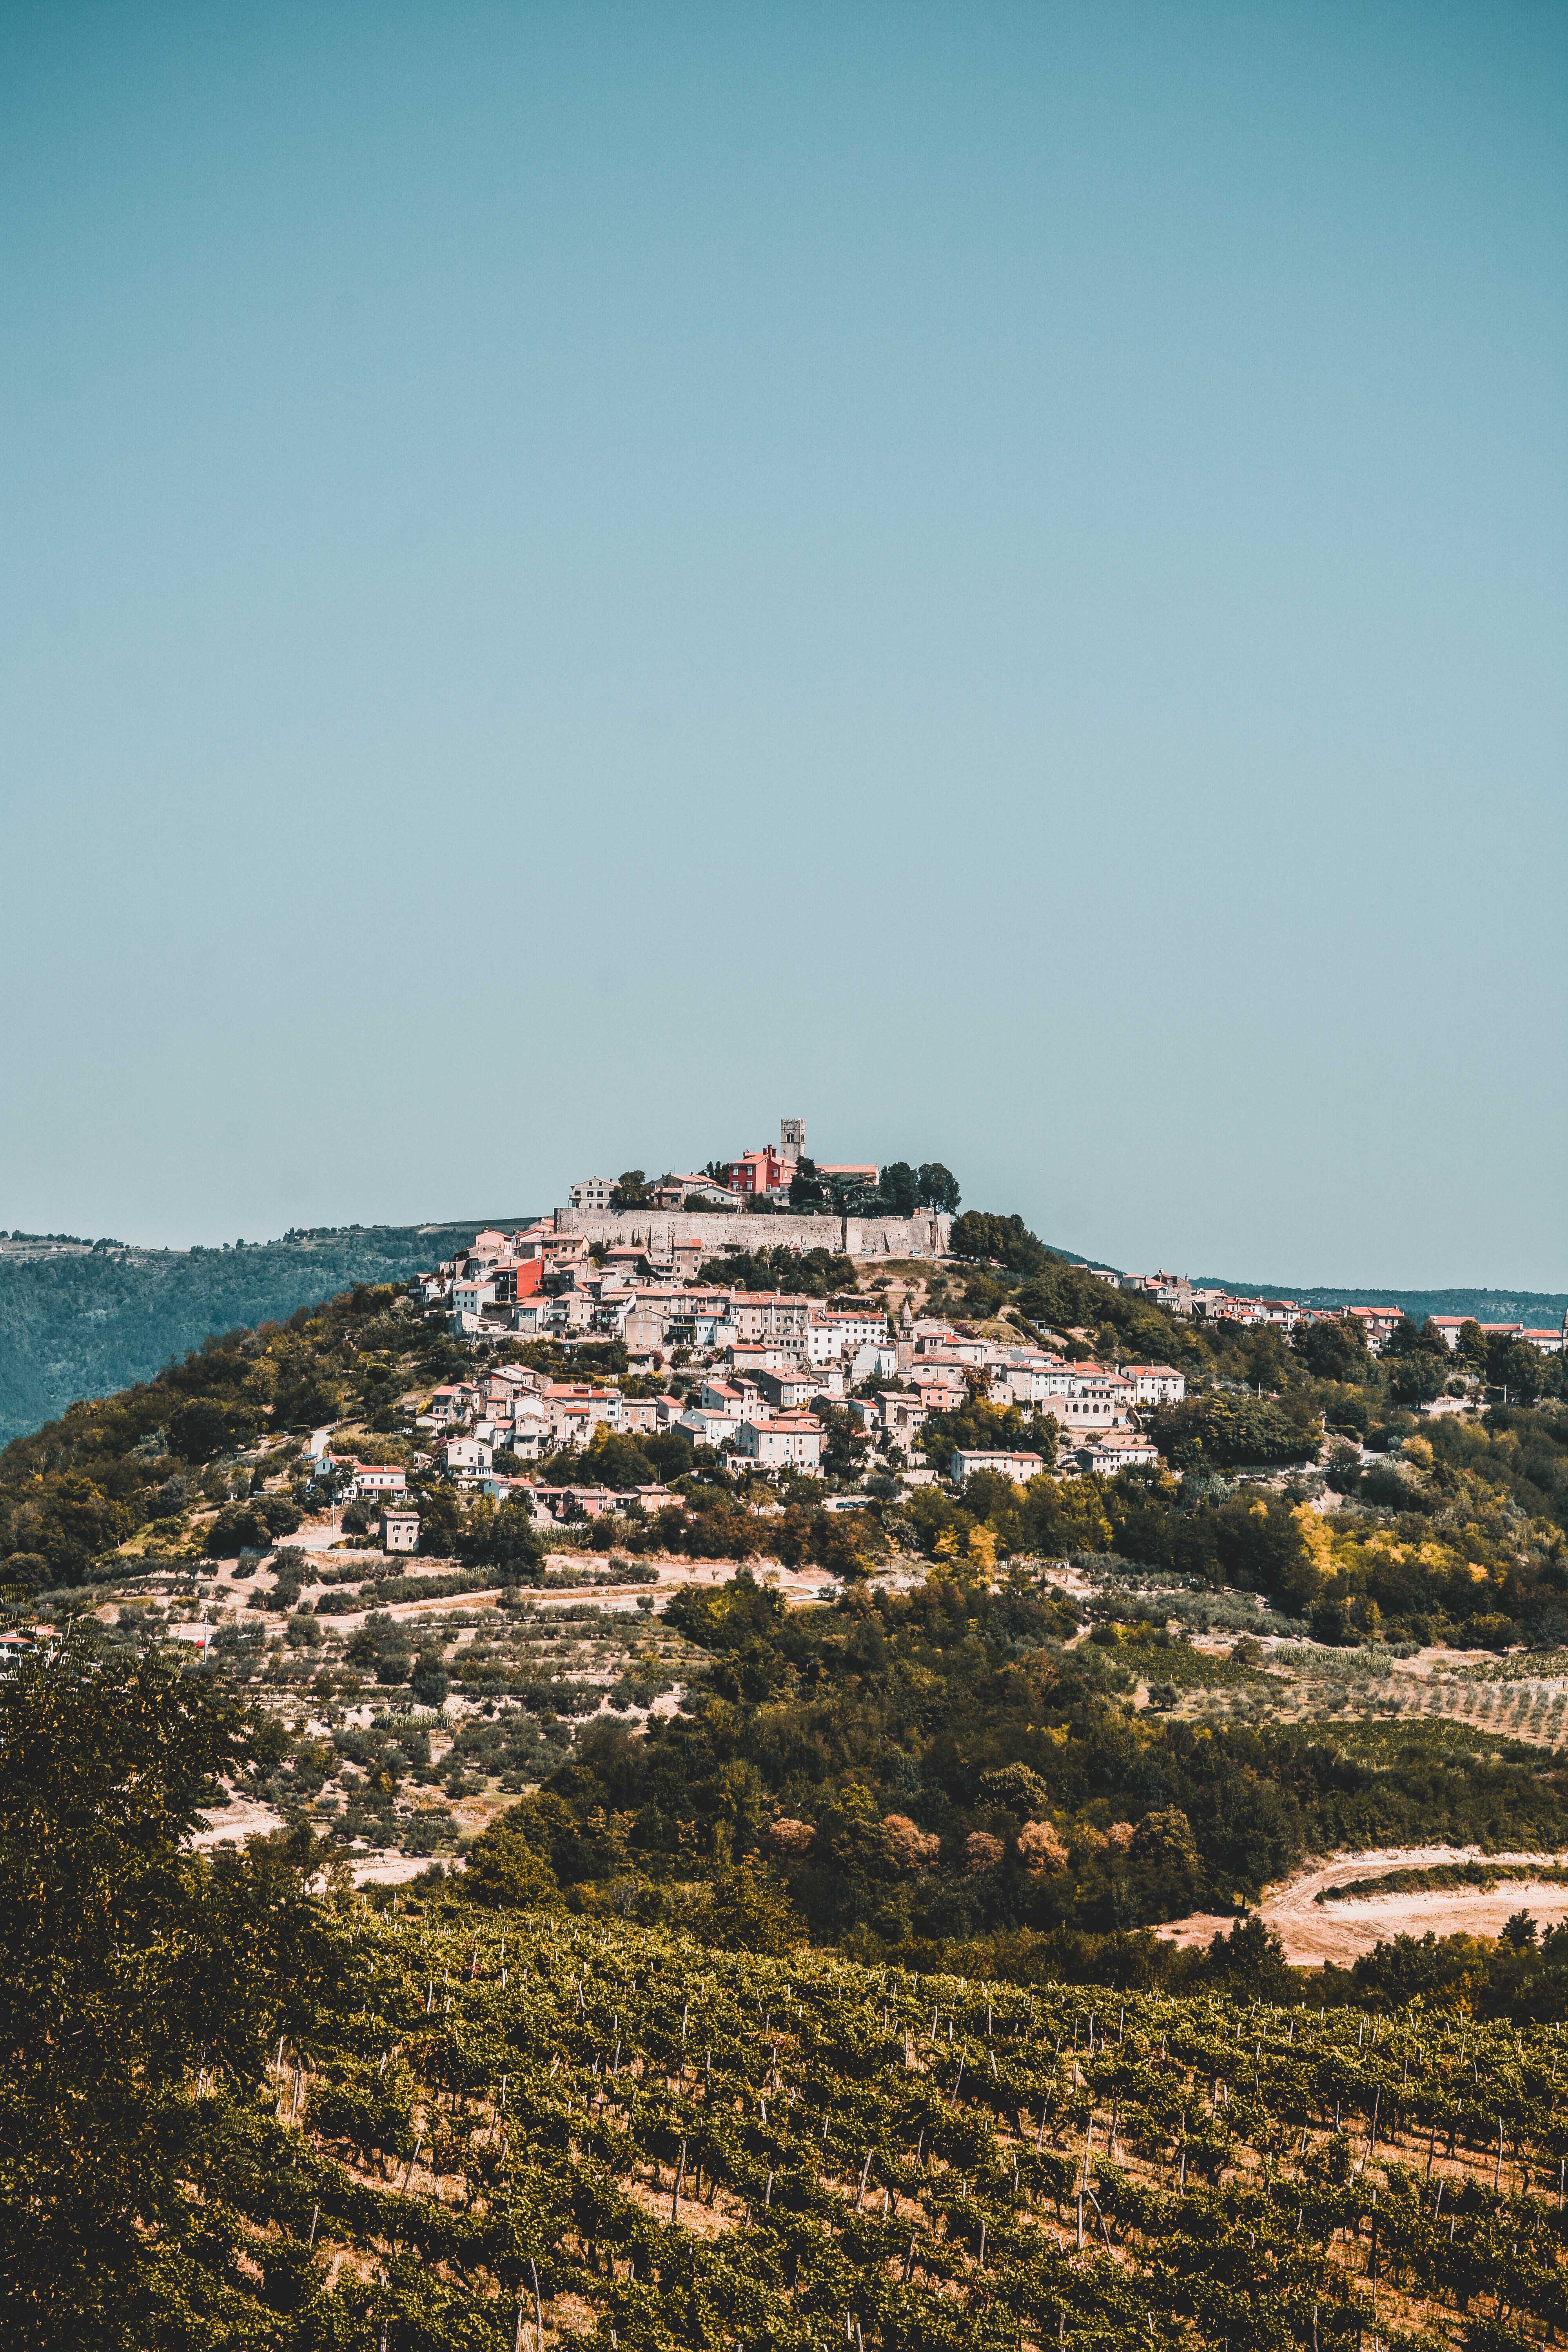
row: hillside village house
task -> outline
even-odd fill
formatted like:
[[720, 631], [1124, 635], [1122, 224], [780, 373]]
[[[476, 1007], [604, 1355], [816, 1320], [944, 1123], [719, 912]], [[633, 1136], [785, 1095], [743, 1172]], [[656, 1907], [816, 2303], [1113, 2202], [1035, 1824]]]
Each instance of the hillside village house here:
[[745, 1205], [743, 1197], [729, 1186], [701, 1173], [668, 1174], [649, 1189], [655, 1206], [666, 1211], [679, 1211], [685, 1208], [700, 1211], [738, 1211]]
[[951, 1460], [951, 1476], [960, 1485], [977, 1471], [996, 1473], [1021, 1485], [1042, 1474], [1045, 1465], [1039, 1454], [1027, 1451], [996, 1451], [960, 1448], [953, 1451]]
[[458, 1423], [468, 1418], [469, 1412], [480, 1400], [482, 1392], [472, 1383], [443, 1384], [436, 1390], [421, 1420], [426, 1423], [433, 1425]]
[[879, 1423], [893, 1443], [906, 1449], [910, 1447], [928, 1417], [928, 1408], [920, 1396], [899, 1391], [879, 1391], [875, 1402]]
[[744, 1152], [728, 1167], [730, 1190], [745, 1199], [786, 1190], [794, 1179], [795, 1166], [793, 1160], [786, 1160], [780, 1150], [770, 1145], [759, 1150]]
[[380, 1517], [380, 1539], [384, 1549], [390, 1553], [412, 1554], [418, 1550], [420, 1519], [417, 1511], [388, 1505], [383, 1507]]
[[1359, 1323], [1363, 1332], [1369, 1352], [1380, 1355], [1404, 1319], [1404, 1308], [1396, 1307], [1352, 1307], [1344, 1310], [1348, 1318]]
[[1067, 1431], [1106, 1429], [1126, 1422], [1133, 1402], [1133, 1381], [1103, 1367], [1087, 1362], [1071, 1367], [1063, 1390], [1042, 1398], [1037, 1410], [1058, 1420]]
[[1021, 1352], [987, 1367], [987, 1391], [991, 1402], [1005, 1408], [1015, 1405], [1023, 1408], [1037, 1407], [1051, 1397], [1066, 1395], [1070, 1390], [1076, 1369], [1056, 1357]]
[[[820, 1384], [809, 1374], [797, 1367], [776, 1367], [771, 1366], [756, 1367], [752, 1376], [761, 1395], [775, 1412], [790, 1412], [803, 1409], [809, 1404], [813, 1395], [820, 1392]], [[731, 1350], [732, 1368], [739, 1373], [742, 1367], [734, 1363]]]
[[1123, 1375], [1133, 1383], [1133, 1404], [1140, 1406], [1163, 1406], [1184, 1402], [1186, 1391], [1185, 1375], [1167, 1365], [1129, 1364], [1121, 1368]]
[[407, 1488], [406, 1472], [397, 1465], [368, 1465], [356, 1462], [353, 1467], [353, 1494], [356, 1499], [381, 1495], [405, 1493]]
[[437, 1458], [447, 1474], [458, 1477], [476, 1477], [491, 1470], [492, 1448], [489, 1443], [471, 1435], [460, 1435], [447, 1439], [437, 1447]]
[[1159, 1451], [1152, 1441], [1135, 1432], [1112, 1430], [1086, 1441], [1074, 1450], [1074, 1458], [1080, 1468], [1106, 1477], [1131, 1468], [1158, 1465]]
[[783, 1414], [771, 1418], [742, 1421], [737, 1436], [737, 1450], [763, 1468], [816, 1472], [821, 1465], [822, 1424], [809, 1414]]
[[724, 1351], [731, 1370], [737, 1376], [759, 1378], [764, 1371], [771, 1376], [793, 1374], [798, 1360], [799, 1349], [786, 1339], [753, 1342], [742, 1340], [731, 1341]]
[[688, 1433], [697, 1445], [720, 1449], [725, 1443], [738, 1443], [742, 1424], [739, 1414], [698, 1406], [682, 1411], [675, 1425]]
[[889, 1334], [886, 1311], [876, 1314], [842, 1310], [824, 1310], [805, 1322], [805, 1351], [808, 1363], [824, 1363], [854, 1355], [859, 1348], [885, 1345]]

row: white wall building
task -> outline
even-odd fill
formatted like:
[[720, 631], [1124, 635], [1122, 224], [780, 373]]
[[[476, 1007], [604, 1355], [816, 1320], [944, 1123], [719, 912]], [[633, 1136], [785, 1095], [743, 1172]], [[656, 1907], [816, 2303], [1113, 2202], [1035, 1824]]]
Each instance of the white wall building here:
[[1110, 1428], [1127, 1421], [1133, 1396], [1133, 1382], [1102, 1367], [1087, 1363], [1071, 1367], [1065, 1393], [1049, 1395], [1041, 1401], [1038, 1411], [1058, 1420], [1068, 1433]]
[[465, 1473], [469, 1474], [487, 1473], [491, 1469], [492, 1451], [490, 1444], [473, 1436], [459, 1436], [447, 1439], [437, 1449], [442, 1465], [448, 1474]]
[[676, 1425], [689, 1432], [695, 1444], [719, 1449], [725, 1442], [737, 1442], [743, 1425], [737, 1414], [710, 1411], [700, 1406], [684, 1412]]
[[812, 1415], [786, 1415], [742, 1423], [737, 1441], [738, 1450], [763, 1468], [787, 1468], [814, 1472], [821, 1466], [822, 1426]]
[[1132, 1432], [1110, 1431], [1075, 1449], [1075, 1459], [1079, 1468], [1103, 1475], [1111, 1475], [1131, 1467], [1154, 1466], [1159, 1461], [1158, 1450], [1152, 1442]]
[[1042, 1473], [1045, 1465], [1038, 1453], [955, 1449], [952, 1454], [950, 1475], [959, 1484], [978, 1471], [994, 1472], [1022, 1485]]
[[406, 1474], [401, 1466], [355, 1463], [353, 1477], [353, 1495], [359, 1498], [380, 1495], [401, 1494], [406, 1491], [407, 1484]]

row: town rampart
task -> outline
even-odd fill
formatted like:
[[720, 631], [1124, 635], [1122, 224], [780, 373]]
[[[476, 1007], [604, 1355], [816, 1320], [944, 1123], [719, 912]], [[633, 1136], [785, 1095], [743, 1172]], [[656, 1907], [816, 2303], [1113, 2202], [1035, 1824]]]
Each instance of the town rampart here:
[[947, 1254], [952, 1219], [944, 1213], [922, 1211], [907, 1219], [809, 1214], [667, 1212], [656, 1210], [601, 1211], [558, 1207], [553, 1213], [554, 1230], [609, 1246], [644, 1247], [655, 1257], [668, 1258], [679, 1243], [696, 1244], [717, 1254], [729, 1245], [751, 1249], [783, 1246], [801, 1251], [821, 1249], [855, 1257], [929, 1258]]

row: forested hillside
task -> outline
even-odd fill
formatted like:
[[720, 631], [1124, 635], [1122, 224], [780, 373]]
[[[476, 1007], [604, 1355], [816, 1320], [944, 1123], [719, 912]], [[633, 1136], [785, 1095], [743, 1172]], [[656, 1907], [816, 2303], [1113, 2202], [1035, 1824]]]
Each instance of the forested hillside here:
[[[1342, 1968], [1292, 1969], [1258, 1916], [1190, 1951], [1152, 1931], [1195, 1910], [1235, 1916], [1308, 1852], [1475, 1844], [1487, 1855], [1568, 1848], [1568, 1769], [1545, 1696], [1568, 1624], [1568, 1424], [1559, 1364], [1469, 1328], [1457, 1353], [1409, 1325], [1378, 1360], [1347, 1323], [1279, 1335], [1196, 1330], [1064, 1265], [1013, 1219], [971, 1217], [950, 1305], [1184, 1365], [1189, 1399], [1151, 1418], [1162, 1462], [1131, 1474], [904, 1486], [832, 1404], [826, 1475], [771, 1480], [669, 1433], [613, 1435], [542, 1468], [613, 1486], [620, 1503], [578, 1529], [457, 1488], [422, 1441], [420, 1402], [475, 1360], [406, 1285], [370, 1285], [203, 1346], [147, 1381], [72, 1408], [0, 1454], [0, 1570], [27, 1623], [70, 1624], [0, 1675], [0, 2305], [19, 2347], [112, 2352], [404, 2352], [849, 2346], [868, 2352], [1033, 2352], [1125, 2344], [1521, 2352], [1568, 2323], [1560, 2203], [1568, 1934], [1517, 1911], [1501, 1937], [1404, 1936]], [[342, 1454], [404, 1465], [426, 1559], [391, 1560], [364, 1535], [307, 1554], [302, 1520], [343, 1496], [344, 1469], [301, 1441], [328, 1422]], [[1056, 1439], [975, 1389], [926, 1427], [927, 1444]], [[193, 1853], [188, 1833], [224, 1785], [284, 1826], [244, 1849]], [[1479, 1703], [1463, 1723], [1411, 1707], [1460, 1654]], [[786, 1606], [770, 1561], [828, 1567], [816, 1605]], [[395, 1893], [349, 1884], [384, 1855], [421, 1874]], [[554, 1350], [510, 1338], [477, 1353], [557, 1368]], [[199, 1669], [181, 1636], [199, 1609], [218, 1626]], [[621, 1589], [616, 1610], [574, 1598], [602, 1574]], [[695, 1582], [692, 1559], [759, 1563]], [[1453, 1384], [1464, 1412], [1419, 1413]]]
[[321, 1229], [261, 1244], [175, 1251], [145, 1250], [108, 1242], [69, 1254], [0, 1253], [0, 1443], [37, 1428], [78, 1399], [103, 1396], [147, 1377], [209, 1336], [283, 1318], [356, 1283], [400, 1281], [452, 1254], [487, 1222], [473, 1220], [453, 1224]]
[[[190, 1587], [240, 1559], [244, 1602], [220, 1638], [228, 1675], [289, 1705], [308, 1687], [334, 1740], [303, 1739], [260, 1791], [280, 1812], [348, 1843], [399, 1843], [416, 1832], [404, 1786], [543, 1780], [509, 1832], [532, 1886], [560, 1891], [625, 1883], [643, 1913], [663, 1917], [672, 1887], [761, 1853], [801, 1930], [905, 1954], [1023, 1935], [1066, 1963], [1062, 1937], [1100, 1937], [1255, 1894], [1305, 1853], [1428, 1837], [1494, 1848], [1568, 1844], [1568, 1780], [1558, 1759], [1506, 1738], [1416, 1720], [1382, 1723], [1372, 1748], [1355, 1727], [1306, 1715], [1331, 1663], [1439, 1641], [1472, 1654], [1560, 1644], [1568, 1630], [1568, 1416], [1555, 1400], [1418, 1422], [1398, 1400], [1449, 1370], [1419, 1339], [1375, 1362], [1353, 1328], [1320, 1325], [1289, 1349], [1273, 1334], [1237, 1334], [1232, 1370], [1216, 1342], [1057, 1264], [1037, 1265], [1008, 1295], [1013, 1308], [1070, 1322], [1090, 1305], [1130, 1321], [1129, 1339], [1186, 1350], [1207, 1386], [1152, 1420], [1169, 1467], [1013, 1483], [993, 1473], [912, 1489], [858, 1467], [778, 1483], [692, 1449], [683, 1432], [636, 1440], [601, 1430], [587, 1454], [544, 1466], [623, 1490], [667, 1479], [666, 1500], [601, 1515], [577, 1540], [632, 1581], [654, 1559], [819, 1560], [842, 1582], [831, 1606], [794, 1609], [744, 1572], [717, 1593], [677, 1581], [659, 1622], [694, 1663], [638, 1649], [587, 1675], [541, 1641], [546, 1550], [523, 1503], [463, 1496], [413, 1441], [417, 1400], [468, 1358], [408, 1291], [367, 1286], [253, 1334], [235, 1333], [112, 1399], [81, 1404], [0, 1455], [0, 1553], [7, 1583], [57, 1616], [79, 1612], [84, 1582], [142, 1639], [149, 1583]], [[406, 1586], [364, 1552], [259, 1561], [335, 1489], [302, 1454], [299, 1433], [327, 1420], [405, 1465], [435, 1580]], [[336, 1733], [368, 1699], [406, 1707], [409, 1685], [490, 1709], [481, 1723], [465, 1712], [440, 1757], [384, 1740], [367, 1782]], [[942, 1441], [1032, 1433], [983, 1398], [934, 1423]], [[484, 1607], [413, 1628], [386, 1612], [419, 1595]], [[1230, 1625], [1244, 1640], [1225, 1662], [1194, 1652], [1186, 1623]], [[678, 1715], [648, 1718], [648, 1700], [678, 1673], [687, 1690]], [[1295, 1641], [1267, 1675], [1252, 1630]], [[1183, 1694], [1225, 1686], [1220, 1714], [1190, 1712]], [[219, 1606], [242, 1601], [232, 1581], [202, 1587]], [[1373, 1441], [1324, 1440], [1324, 1422]]]

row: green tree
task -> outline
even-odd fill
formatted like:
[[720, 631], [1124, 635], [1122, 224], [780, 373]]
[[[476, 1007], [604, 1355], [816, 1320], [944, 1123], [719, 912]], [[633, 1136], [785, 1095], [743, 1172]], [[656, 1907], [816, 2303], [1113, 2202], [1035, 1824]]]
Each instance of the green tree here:
[[951, 1233], [951, 1250], [956, 1257], [995, 1261], [1012, 1272], [1027, 1276], [1047, 1274], [1056, 1263], [1052, 1255], [1016, 1214], [1005, 1216], [970, 1210], [955, 1219]]
[[805, 1928], [785, 1884], [763, 1858], [748, 1853], [738, 1865], [719, 1870], [680, 1923], [700, 1940], [718, 1949], [767, 1955], [780, 1955], [805, 1939]]
[[1460, 1328], [1456, 1352], [1459, 1358], [1473, 1367], [1484, 1369], [1487, 1360], [1488, 1346], [1487, 1337], [1475, 1318], [1465, 1318]]
[[1429, 1352], [1421, 1349], [1413, 1349], [1393, 1359], [1389, 1365], [1389, 1383], [1391, 1396], [1402, 1405], [1412, 1406], [1432, 1400], [1442, 1392], [1447, 1374], [1446, 1361], [1441, 1363]]
[[1273, 1402], [1215, 1391], [1200, 1394], [1151, 1414], [1149, 1427], [1163, 1454], [1177, 1467], [1264, 1465], [1310, 1461], [1318, 1450], [1318, 1430]]
[[258, 2084], [273, 2032], [303, 2028], [332, 1961], [322, 1913], [305, 1890], [318, 1859], [310, 1832], [213, 1864], [190, 1853], [185, 1841], [218, 1779], [241, 1773], [251, 1760], [250, 1719], [235, 1692], [207, 1675], [71, 1643], [55, 1664], [24, 1664], [0, 1689], [0, 2299], [7, 2344], [37, 2352], [169, 2341], [157, 2316], [159, 2271], [200, 2232], [204, 2144], [187, 2089], [201, 2063], [246, 2094]]
[[826, 1190], [814, 1160], [803, 1155], [795, 1162], [790, 1183], [790, 1202], [792, 1208], [802, 1212], [823, 1211], [828, 1204]]
[[1268, 1927], [1261, 1916], [1254, 1913], [1235, 1924], [1227, 1936], [1217, 1932], [1208, 1947], [1208, 1974], [1228, 1991], [1242, 1998], [1278, 2001], [1288, 2000], [1292, 1985], [1280, 1936]]
[[524, 1830], [521, 1807], [514, 1807], [500, 1814], [472, 1845], [463, 1883], [464, 1892], [474, 1900], [489, 1906], [516, 1909], [559, 1909], [562, 1891], [552, 1867], [530, 1843]]
[[657, 1483], [659, 1476], [653, 1461], [637, 1440], [601, 1426], [583, 1459], [582, 1475], [592, 1482], [620, 1491]]
[[1323, 1321], [1301, 1323], [1293, 1333], [1290, 1344], [1295, 1354], [1316, 1377], [1351, 1383], [1364, 1381], [1371, 1372], [1371, 1360], [1363, 1328], [1353, 1318], [1344, 1316]]
[[1540, 1397], [1545, 1385], [1546, 1361], [1531, 1345], [1497, 1334], [1488, 1350], [1488, 1376], [1491, 1385], [1505, 1389], [1510, 1401], [1530, 1402]]
[[418, 1706], [437, 1710], [444, 1706], [449, 1691], [449, 1678], [442, 1652], [438, 1646], [427, 1645], [421, 1649], [416, 1660], [411, 1678], [412, 1695]]
[[93, 1557], [122, 1542], [133, 1530], [137, 1515], [128, 1503], [110, 1497], [96, 1481], [79, 1471], [70, 1471], [47, 1484], [41, 1497], [39, 1549], [47, 1559], [53, 1580], [62, 1585], [80, 1583]]
[[453, 1488], [443, 1484], [434, 1484], [418, 1492], [420, 1552], [427, 1557], [448, 1558], [459, 1555], [464, 1538], [465, 1516], [460, 1498]]
[[202, 1465], [231, 1447], [234, 1442], [228, 1416], [222, 1405], [209, 1397], [197, 1397], [179, 1407], [170, 1417], [168, 1433], [171, 1450], [186, 1462]]
[[917, 1199], [920, 1206], [955, 1215], [959, 1209], [961, 1197], [959, 1183], [950, 1170], [942, 1163], [921, 1163], [917, 1175]]
[[919, 1202], [919, 1181], [915, 1170], [908, 1163], [900, 1160], [889, 1163], [880, 1171], [879, 1192], [889, 1213], [899, 1217], [908, 1217], [913, 1214]]

